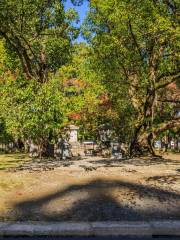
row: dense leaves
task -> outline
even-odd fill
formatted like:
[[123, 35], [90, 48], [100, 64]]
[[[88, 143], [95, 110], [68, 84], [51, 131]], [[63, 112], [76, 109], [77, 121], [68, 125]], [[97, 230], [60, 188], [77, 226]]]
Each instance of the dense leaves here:
[[110, 122], [112, 124], [117, 120], [118, 116], [116, 111], [112, 107], [110, 99], [110, 95], [101, 80], [101, 76], [94, 70], [92, 62], [93, 60], [90, 54], [91, 49], [88, 45], [80, 43], [74, 46], [73, 56], [72, 60], [69, 64], [64, 66], [60, 69], [59, 74], [62, 84], [62, 88], [64, 92], [64, 102], [65, 100], [68, 122], [66, 123], [73, 124], [71, 123], [78, 125], [80, 128], [80, 138], [85, 139], [96, 139], [98, 135], [98, 129], [101, 124]]
[[90, 43], [94, 49], [94, 53], [98, 67], [104, 76], [104, 81], [114, 96], [121, 101], [129, 99], [129, 109], [133, 106], [132, 117], [133, 115], [132, 128], [134, 133], [131, 144], [131, 153], [136, 152], [142, 153], [144, 148], [153, 154], [152, 141], [159, 133], [167, 128], [179, 127], [179, 119], [174, 119], [172, 112], [173, 107], [166, 107], [166, 110], [160, 119], [160, 112], [161, 106], [159, 101], [161, 98], [162, 94], [166, 94], [166, 88], [172, 83], [179, 80], [179, 30], [178, 17], [179, 1], [154, 1], [150, 0], [142, 1], [118, 1], [114, 0], [96, 1], [92, 0], [88, 17], [87, 17], [84, 29], [84, 33]]
[[9, 0], [2, 0], [0, 4], [0, 34], [6, 41], [7, 47], [16, 52], [17, 57], [19, 58], [22, 66], [22, 71], [28, 79], [35, 78], [40, 82], [46, 82], [48, 78], [48, 73], [56, 70], [68, 60], [70, 51], [71, 41], [77, 36], [78, 30], [70, 24], [77, 19], [77, 13], [71, 9], [69, 12], [65, 12], [64, 9], [63, 1], [55, 0], [48, 1], [42, 0], [35, 0], [31, 1], [25, 0]]
[[[115, 129], [120, 141], [130, 143], [130, 154], [154, 153], [152, 144], [155, 139], [164, 134], [178, 134], [180, 127], [180, 121], [178, 113], [179, 95], [179, 18], [178, 14], [180, 5], [178, 0], [141, 0], [137, 1], [131, 0], [93, 0], [89, 1], [89, 11], [82, 27], [82, 31], [87, 42], [82, 44], [74, 43], [79, 31], [73, 21], [78, 21], [78, 15], [72, 8], [65, 13], [64, 6], [64, 1], [56, 0], [47, 1], [43, 0], [2, 0], [0, 4], [0, 34], [1, 38], [0, 45], [0, 119], [1, 133], [25, 140], [32, 139], [42, 144], [53, 141], [61, 132], [61, 128], [67, 124], [75, 124], [80, 126], [80, 134], [82, 139], [91, 138], [98, 138], [98, 128], [103, 124], [109, 124]], [[73, 0], [73, 4], [78, 5], [82, 4], [83, 0]]]
[[63, 107], [62, 96], [59, 83], [57, 80], [51, 80], [47, 83], [42, 86], [35, 81], [30, 82], [26, 80], [20, 79], [16, 79], [16, 81], [6, 81], [1, 88], [1, 115], [6, 122], [6, 131], [10, 134], [16, 139], [22, 139], [27, 140], [29, 139], [37, 141], [44, 140], [48, 140], [51, 136], [51, 140], [55, 139], [60, 130], [63, 123]]

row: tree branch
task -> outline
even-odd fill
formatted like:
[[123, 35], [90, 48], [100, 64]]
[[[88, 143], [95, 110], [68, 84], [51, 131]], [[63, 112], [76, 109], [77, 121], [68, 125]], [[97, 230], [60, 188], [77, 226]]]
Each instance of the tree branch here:
[[169, 75], [162, 77], [161, 76], [161, 80], [165, 80], [165, 82], [156, 84], [156, 90], [158, 90], [165, 87], [174, 82], [177, 81], [178, 78], [179, 80], [180, 76], [180, 70], [178, 73], [174, 72], [175, 73], [169, 73]]
[[0, 33], [6, 40], [10, 45], [11, 46], [13, 47], [19, 57], [20, 60], [22, 64], [23, 70], [26, 75], [28, 79], [32, 78], [33, 74], [30, 63], [30, 59], [29, 59], [25, 49], [22, 47], [18, 38], [16, 39], [17, 43], [14, 43], [7, 34], [7, 33], [2, 31], [1, 29], [0, 32]]
[[157, 79], [157, 81], [160, 81], [161, 79], [173, 76], [179, 73], [180, 72], [178, 68], [177, 70], [176, 70], [172, 72], [167, 72], [160, 75]]
[[156, 100], [159, 102], [167, 103], [171, 103], [178, 104], [176, 103], [180, 104], [180, 100], [164, 99], [162, 100]]
[[132, 27], [130, 19], [128, 20], [128, 24], [131, 36], [137, 49], [139, 54], [142, 61], [144, 61], [143, 54], [142, 56], [141, 49], [138, 43], [135, 35], [132, 29]]
[[157, 135], [162, 132], [168, 129], [174, 129], [178, 127], [180, 127], [180, 117], [178, 117], [176, 118], [171, 120], [167, 122], [162, 123], [157, 126], [154, 128], [153, 129], [153, 134]]

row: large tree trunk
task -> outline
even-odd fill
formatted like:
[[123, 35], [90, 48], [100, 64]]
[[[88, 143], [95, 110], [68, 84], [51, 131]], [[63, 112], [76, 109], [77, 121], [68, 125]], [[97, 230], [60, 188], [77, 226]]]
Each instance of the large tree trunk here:
[[141, 129], [136, 129], [133, 139], [131, 142], [130, 147], [130, 156], [138, 156], [149, 155], [154, 156], [156, 155], [153, 148], [153, 133], [148, 130], [149, 129], [143, 130], [144, 126], [142, 126]]
[[158, 137], [158, 135], [164, 131], [165, 131], [170, 128], [172, 129], [176, 129], [180, 127], [180, 117], [177, 117], [177, 118], [170, 120], [171, 121], [161, 123], [154, 126], [148, 127], [147, 126], [142, 124], [142, 125], [137, 128], [136, 128], [133, 140], [131, 141], [130, 150], [130, 155], [133, 156], [147, 155], [156, 156], [156, 155], [153, 148], [153, 144], [154, 140]]
[[[146, 94], [144, 97], [144, 101], [141, 102], [140, 99], [138, 102], [133, 96], [132, 99], [134, 99], [133, 104], [136, 109], [138, 114], [136, 127], [134, 131], [134, 135], [130, 145], [130, 154], [131, 156], [148, 155], [155, 155], [155, 153], [153, 149], [153, 136], [152, 129], [154, 118], [154, 104], [156, 96], [156, 95], [155, 91], [153, 87], [148, 87], [147, 90]], [[137, 99], [140, 96], [136, 96]]]

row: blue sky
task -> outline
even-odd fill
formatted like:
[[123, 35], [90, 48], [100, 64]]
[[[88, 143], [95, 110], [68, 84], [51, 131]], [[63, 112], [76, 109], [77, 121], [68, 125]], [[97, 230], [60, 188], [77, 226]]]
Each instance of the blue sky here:
[[[74, 6], [71, 2], [71, 0], [67, 0], [67, 2], [65, 4], [65, 8], [66, 10], [70, 8], [74, 8], [78, 13], [79, 14], [80, 22], [78, 25], [80, 25], [83, 21], [86, 15], [86, 13], [88, 9], [88, 2], [86, 1], [84, 1], [83, 5], [79, 6]], [[77, 42], [81, 42], [85, 40], [81, 37], [83, 36], [79, 36], [77, 40], [79, 41]]]

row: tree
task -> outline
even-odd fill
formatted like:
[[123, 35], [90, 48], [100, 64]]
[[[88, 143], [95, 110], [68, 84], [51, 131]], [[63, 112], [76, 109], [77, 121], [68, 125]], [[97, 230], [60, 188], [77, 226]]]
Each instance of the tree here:
[[[72, 23], [78, 19], [77, 13], [71, 8], [67, 13], [64, 9], [63, 0], [34, 0], [30, 1], [26, 0], [3, 0], [0, 4], [0, 19], [1, 23], [0, 30], [0, 36], [2, 39], [0, 47], [0, 54], [1, 80], [0, 84], [1, 100], [1, 115], [6, 127], [8, 133], [12, 135], [15, 139], [20, 138], [24, 141], [28, 139], [36, 141], [40, 147], [41, 154], [45, 152], [47, 142], [53, 141], [60, 130], [64, 120], [62, 93], [59, 82], [54, 75], [58, 69], [70, 60], [72, 42], [76, 37], [78, 33], [78, 29], [74, 27]], [[72, 1], [77, 4], [81, 1]]]
[[55, 142], [63, 124], [64, 118], [64, 107], [63, 98], [59, 82], [57, 79], [51, 79], [46, 83], [43, 84], [39, 83], [37, 84], [36, 80], [29, 81], [25, 79], [16, 79], [16, 81], [9, 79], [2, 84], [0, 84], [1, 97], [0, 101], [1, 111], [1, 115], [5, 122], [6, 132], [15, 139], [21, 139], [24, 144], [27, 140], [31, 140], [39, 145], [40, 155], [45, 154], [47, 147], [48, 143]]
[[[111, 91], [117, 96], [116, 92], [121, 93], [118, 98], [123, 99], [127, 102], [127, 95], [129, 99], [129, 107], [133, 108], [131, 112], [133, 119], [132, 124], [133, 134], [131, 138], [130, 154], [138, 154], [149, 153], [154, 155], [154, 151], [152, 146], [153, 140], [160, 133], [169, 128], [176, 128], [180, 126], [180, 118], [170, 111], [160, 118], [160, 109], [162, 104], [159, 101], [162, 95], [166, 90], [169, 84], [179, 80], [180, 75], [178, 58], [179, 54], [179, 35], [178, 12], [180, 4], [177, 0], [170, 1], [168, 0], [161, 1], [147, 0], [134, 1], [134, 0], [127, 1], [107, 0], [102, 1], [98, 0], [92, 0], [90, 6], [90, 10], [85, 24], [84, 33], [88, 40], [94, 48], [93, 54], [96, 60], [96, 65], [104, 77], [104, 81]], [[122, 92], [126, 92], [126, 97]]]
[[93, 60], [90, 55], [91, 50], [89, 46], [84, 43], [79, 44], [75, 44], [73, 48], [72, 61], [60, 68], [59, 75], [61, 80], [62, 88], [64, 93], [64, 97], [66, 108], [67, 124], [77, 124], [80, 128], [79, 134], [82, 139], [96, 139], [98, 135], [98, 128], [100, 124], [107, 123], [113, 124], [117, 119], [117, 114], [112, 107], [109, 94], [105, 87], [101, 81], [101, 77], [98, 73], [93, 70], [93, 66], [91, 62]]
[[65, 12], [63, 2], [62, 0], [52, 0], [48, 1], [44, 0], [2, 0], [0, 4], [0, 34], [6, 42], [6, 47], [15, 52], [21, 63], [23, 75], [28, 79], [35, 79], [42, 83], [48, 81], [48, 72], [54, 72], [62, 65], [67, 62], [70, 52], [71, 41], [77, 36], [78, 30], [70, 24], [78, 18], [76, 12], [71, 9], [69, 12]]

